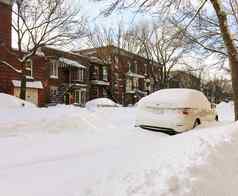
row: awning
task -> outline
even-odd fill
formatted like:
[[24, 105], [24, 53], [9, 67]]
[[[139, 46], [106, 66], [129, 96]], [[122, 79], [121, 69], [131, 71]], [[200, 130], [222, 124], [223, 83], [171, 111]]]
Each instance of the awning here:
[[[39, 89], [43, 89], [43, 86], [41, 81], [33, 81], [29, 82], [26, 82], [26, 87], [28, 88]], [[12, 80], [12, 83], [14, 87], [20, 88], [21, 86], [21, 81], [17, 80]]]
[[66, 58], [60, 57], [59, 60], [59, 62], [65, 66], [70, 66], [80, 68], [86, 69], [87, 68], [83, 65], [82, 65], [76, 61]]

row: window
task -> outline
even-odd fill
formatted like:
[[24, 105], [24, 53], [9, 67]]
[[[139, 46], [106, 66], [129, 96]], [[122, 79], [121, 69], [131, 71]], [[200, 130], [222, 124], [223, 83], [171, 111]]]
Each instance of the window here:
[[58, 61], [54, 60], [51, 61], [50, 72], [50, 78], [56, 78], [57, 80], [58, 76]]
[[84, 70], [82, 69], [78, 69], [77, 74], [77, 80], [80, 81], [84, 81]]
[[131, 64], [132, 63], [128, 62], [128, 68], [129, 72], [133, 71], [131, 69]]
[[74, 94], [75, 98], [75, 103], [81, 104], [85, 104], [86, 100], [86, 89], [82, 89], [80, 90], [76, 90]]
[[107, 91], [104, 87], [103, 90], [103, 97], [107, 97]]
[[108, 71], [106, 66], [104, 66], [103, 69], [103, 79], [104, 81], [108, 81]]
[[33, 78], [33, 64], [31, 59], [28, 59], [25, 64], [26, 76], [29, 78]]
[[145, 75], [149, 74], [148, 73], [148, 68], [147, 64], [144, 64], [145, 68]]
[[82, 81], [80, 82], [84, 81], [84, 70], [82, 69], [79, 69], [75, 70], [71, 72], [71, 76], [73, 81]]
[[135, 89], [138, 89], [139, 85], [139, 81], [138, 78], [133, 78], [133, 84]]
[[115, 58], [115, 64], [119, 64], [119, 59], [116, 55]]
[[128, 91], [132, 91], [133, 86], [132, 79], [127, 79], [126, 84], [126, 89], [127, 93]]
[[84, 70], [83, 69], [79, 69], [78, 72], [79, 81], [84, 81]]
[[52, 86], [50, 88], [50, 97], [54, 97], [57, 96], [58, 92], [58, 87]]
[[134, 61], [134, 73], [138, 73], [138, 68], [137, 61]]
[[99, 67], [98, 66], [94, 66], [93, 70], [93, 74], [91, 75], [93, 75], [92, 79], [94, 80], [98, 80], [99, 78]]

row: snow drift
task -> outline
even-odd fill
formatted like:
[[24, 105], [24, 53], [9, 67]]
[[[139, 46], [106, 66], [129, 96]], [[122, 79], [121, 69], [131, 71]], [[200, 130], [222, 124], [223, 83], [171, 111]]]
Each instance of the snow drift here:
[[98, 98], [94, 99], [90, 101], [87, 102], [85, 106], [88, 109], [95, 109], [101, 107], [117, 107], [118, 105], [113, 101], [107, 98]]
[[0, 195], [9, 196], [15, 195], [34, 196], [73, 196], [77, 195], [90, 196], [189, 196], [216, 196], [237, 195], [238, 177], [237, 166], [238, 160], [237, 150], [238, 146], [238, 123], [229, 124], [217, 123], [208, 128], [197, 128], [191, 131], [171, 137], [161, 133], [148, 131], [133, 127], [136, 108], [102, 108], [92, 112], [86, 109], [70, 106], [62, 106], [51, 108], [18, 110], [0, 111]]
[[26, 101], [20, 99], [14, 96], [8, 95], [9, 94], [0, 93], [0, 110], [3, 109], [13, 109], [22, 108], [24, 107], [29, 108], [36, 107], [35, 105]]

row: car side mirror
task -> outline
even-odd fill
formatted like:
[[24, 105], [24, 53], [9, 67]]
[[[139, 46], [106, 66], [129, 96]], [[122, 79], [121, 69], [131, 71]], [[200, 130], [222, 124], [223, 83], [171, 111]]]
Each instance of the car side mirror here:
[[216, 108], [216, 104], [212, 103], [211, 104], [211, 108], [214, 109]]

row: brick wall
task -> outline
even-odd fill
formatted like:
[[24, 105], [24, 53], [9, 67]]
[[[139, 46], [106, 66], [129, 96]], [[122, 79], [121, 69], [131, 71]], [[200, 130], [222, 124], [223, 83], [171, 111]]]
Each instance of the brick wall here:
[[11, 5], [8, 5], [0, 2], [0, 43], [3, 43], [6, 47], [10, 48], [11, 46], [11, 22], [12, 18], [11, 13]]

